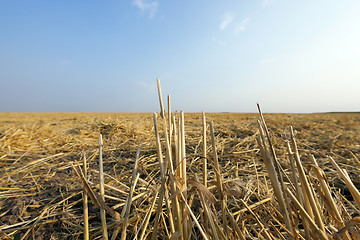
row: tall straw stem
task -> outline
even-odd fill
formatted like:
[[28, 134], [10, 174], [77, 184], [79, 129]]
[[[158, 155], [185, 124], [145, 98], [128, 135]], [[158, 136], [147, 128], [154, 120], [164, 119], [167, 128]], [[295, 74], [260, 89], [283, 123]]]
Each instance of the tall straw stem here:
[[[185, 125], [184, 112], [182, 111], [180, 111], [180, 126], [181, 146], [181, 161], [182, 169], [181, 167], [182, 173], [182, 178], [184, 186], [185, 191], [183, 193], [185, 200], [187, 201], [187, 175], [186, 169], [187, 167], [186, 151], [185, 144]], [[187, 239], [188, 235], [188, 221], [185, 212], [186, 207], [183, 207], [183, 222], [184, 238]]]
[[157, 78], [157, 82], [158, 94], [160, 106], [160, 114], [161, 118], [165, 118], [165, 110], [163, 102], [162, 95], [161, 86], [159, 78]]
[[[180, 113], [180, 127], [181, 145], [181, 155], [182, 175], [182, 179], [184, 182], [185, 187], [187, 184], [187, 176], [186, 169], [187, 165], [186, 158], [185, 137], [185, 130], [184, 117], [184, 113], [182, 110]], [[185, 199], [187, 198], [187, 194], [186, 191], [184, 193]]]
[[[104, 186], [104, 182], [103, 163], [103, 158], [102, 154], [103, 148], [103, 143], [102, 136], [103, 135], [99, 134], [99, 179], [100, 195], [101, 199], [105, 202], [104, 194], [105, 194]], [[105, 209], [102, 209], [101, 207], [100, 211], [101, 221], [102, 227], [103, 239], [107, 240], [108, 238], [107, 226], [106, 221], [106, 214]]]
[[[310, 201], [308, 197], [305, 196], [307, 196], [306, 191], [304, 187], [302, 187], [301, 190], [302, 194], [301, 194], [297, 197], [302, 196], [299, 198], [301, 205], [302, 203], [307, 212], [312, 219], [314, 219], [314, 215], [312, 211]], [[292, 126], [290, 126], [291, 142], [291, 143], [293, 150], [293, 159], [300, 159], [300, 158], [297, 146], [294, 135], [294, 132]], [[298, 173], [300, 173], [300, 171], [298, 168]]]
[[[264, 128], [267, 139], [267, 140], [272, 157], [273, 158], [269, 158], [270, 161], [274, 162], [274, 166], [276, 171], [278, 181], [280, 182], [280, 185], [284, 201], [284, 206], [283, 210], [285, 223], [288, 229], [292, 232], [294, 232], [290, 218], [288, 213], [288, 209], [290, 209], [290, 206], [287, 198], [284, 191], [285, 191], [285, 186], [281, 172], [281, 166], [276, 156], [276, 155], [267, 126], [262, 112], [259, 103], [257, 103], [257, 107], [260, 115], [261, 122]], [[263, 138], [264, 144], [266, 143], [265, 138]], [[290, 179], [288, 179], [290, 184], [291, 183]], [[287, 177], [286, 173], [285, 176]]]
[[172, 140], [173, 127], [172, 124], [172, 117], [171, 108], [170, 95], [167, 96], [168, 110], [168, 118], [169, 134], [169, 141], [171, 144]]
[[[84, 223], [84, 240], [88, 240], [89, 238], [89, 229], [88, 212], [88, 196], [86, 191], [84, 187], [83, 194], [83, 205]], [[87, 179], [87, 162], [85, 152], [83, 152], [83, 168], [84, 178]]]
[[[289, 141], [286, 141], [286, 145], [288, 153], [291, 169], [291, 174], [292, 180], [295, 186], [295, 189], [297, 197], [299, 200], [300, 204], [304, 205], [304, 198], [302, 194], [302, 191], [300, 187], [298, 178], [296, 173], [297, 173], [296, 167], [295, 165], [294, 154], [291, 149], [291, 147]], [[309, 230], [308, 223], [306, 219], [306, 218], [302, 212], [300, 212], [304, 228], [305, 234], [306, 239], [311, 239], [311, 236]]]
[[[159, 133], [156, 113], [153, 113], [153, 117], [155, 133], [156, 144], [159, 162], [160, 168], [161, 186], [160, 191], [160, 195], [158, 199], [158, 203], [157, 205], [158, 207], [155, 219], [159, 220], [159, 215], [161, 211], [165, 192], [166, 185], [165, 184], [166, 181], [165, 174], [167, 167], [166, 163], [163, 160], [163, 158], [161, 146]], [[165, 201], [168, 212], [170, 228], [171, 233], [175, 232], [173, 217], [171, 210], [170, 203], [168, 198], [165, 198]], [[153, 233], [152, 237], [154, 237], [155, 239], [156, 234], [158, 221], [156, 221], [155, 224]]]
[[221, 200], [223, 197], [223, 189], [221, 175], [218, 159], [217, 151], [216, 146], [216, 140], [213, 125], [213, 121], [211, 121], [210, 124], [210, 130], [212, 145], [213, 158], [215, 170], [217, 185]]
[[213, 120], [210, 123], [210, 131], [212, 144], [213, 158], [214, 162], [217, 185], [219, 191], [221, 203], [221, 207], [223, 224], [223, 229], [226, 234], [228, 231], [227, 223], [226, 210], [227, 201], [226, 194], [224, 194], [223, 189], [221, 173], [218, 158], [216, 146], [216, 141], [213, 124]]
[[[171, 137], [168, 133], [166, 121], [165, 111], [163, 101], [160, 81], [157, 77], [157, 83], [159, 100], [161, 111], [161, 116], [163, 120], [163, 124], [166, 146], [166, 158], [165, 165], [169, 164], [170, 173], [174, 175], [173, 161], [171, 152]], [[172, 233], [175, 232], [175, 228], [171, 210], [170, 205], [168, 198], [165, 199], [168, 212], [170, 227]], [[179, 204], [178, 201], [178, 197], [176, 197], [175, 201], [175, 215], [177, 222], [178, 230], [181, 229], [180, 214]], [[171, 113], [170, 96], [168, 96], [169, 121], [169, 131], [171, 134]], [[173, 194], [176, 190], [174, 181], [171, 185], [172, 190]], [[166, 186], [165, 182], [165, 178], [163, 178], [162, 181], [165, 184], [163, 190], [164, 190], [163, 194], [167, 193], [165, 187]], [[158, 131], [157, 132], [158, 144], [156, 145], [160, 146], [160, 142], [159, 138]], [[164, 176], [167, 165], [163, 169], [163, 177]], [[162, 152], [161, 151], [161, 147], [158, 147], [158, 153]], [[154, 114], [154, 123], [156, 119], [156, 114]], [[162, 204], [162, 196], [158, 199], [161, 199], [161, 206]], [[156, 236], [153, 233], [152, 237]], [[157, 127], [157, 122], [156, 125]], [[162, 156], [161, 159], [162, 161]]]
[[207, 164], [206, 143], [206, 119], [205, 114], [206, 113], [202, 112], [202, 121], [203, 139], [203, 149], [202, 153], [203, 159], [203, 184], [206, 188], [207, 186]]
[[[163, 126], [165, 138], [166, 152], [167, 163], [169, 164], [170, 175], [174, 176], [174, 169], [172, 159], [171, 148], [170, 146], [168, 134], [166, 120], [167, 119], [163, 118]], [[179, 196], [175, 196], [172, 201], [175, 213], [176, 223], [176, 231], [181, 232], [183, 232], [182, 225], [182, 220], [180, 210], [179, 200]], [[174, 178], [170, 178], [170, 183], [171, 193], [173, 194], [177, 192], [176, 185]], [[183, 239], [183, 236], [181, 236], [180, 239]]]
[[178, 153], [182, 151], [179, 148], [179, 141], [180, 141], [177, 127], [175, 115], [173, 115], [172, 118], [173, 132], [174, 136], [173, 137], [174, 141], [173, 150], [174, 153], [173, 158], [175, 157], [176, 168], [176, 172], [175, 175], [179, 177], [180, 175], [180, 166], [179, 168], [180, 162], [180, 155], [182, 154]]
[[272, 160], [272, 156], [269, 151], [268, 149], [266, 140], [263, 128], [262, 127], [261, 123], [258, 119], [258, 126], [261, 138], [257, 137], [257, 141], [261, 152], [262, 153], [266, 168], [267, 168], [271, 183], [273, 187], [275, 195], [278, 200], [280, 207], [281, 210], [284, 217], [284, 221], [287, 228], [292, 232], [294, 232], [293, 229], [288, 210], [287, 206], [280, 182], [277, 175], [277, 172], [274, 166], [274, 161]]
[[325, 228], [322, 219], [321, 214], [318, 208], [317, 203], [313, 194], [313, 192], [310, 186], [306, 176], [297, 150], [297, 145], [295, 139], [294, 132], [293, 134], [293, 129], [292, 127], [290, 128], [291, 132], [291, 138], [293, 145], [295, 149], [295, 154], [294, 154], [297, 167], [301, 183], [302, 188], [305, 192], [306, 195], [305, 195], [309, 202], [313, 212], [316, 222], [321, 230], [325, 232]]

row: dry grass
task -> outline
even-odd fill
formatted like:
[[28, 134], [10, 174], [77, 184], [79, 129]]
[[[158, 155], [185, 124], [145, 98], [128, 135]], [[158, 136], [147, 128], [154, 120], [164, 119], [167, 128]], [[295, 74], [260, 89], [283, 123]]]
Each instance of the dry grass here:
[[[274, 192], [265, 163], [266, 157], [261, 154], [256, 138], [259, 134], [258, 114], [216, 113], [206, 114], [207, 130], [207, 188], [203, 184], [203, 134], [201, 113], [186, 113], [184, 123], [185, 145], [179, 145], [181, 128], [167, 130], [172, 137], [173, 147], [166, 150], [166, 138], [162, 119], [158, 116], [159, 135], [165, 171], [161, 174], [152, 113], [0, 113], [0, 234], [2, 239], [74, 239], [83, 238], [83, 196], [84, 185], [81, 180], [82, 152], [86, 155], [88, 167], [87, 178], [83, 179], [95, 195], [99, 194], [99, 132], [103, 137], [103, 162], [105, 186], [105, 202], [98, 203], [100, 209], [103, 203], [110, 208], [106, 216], [109, 239], [118, 228], [118, 238], [129, 239], [140, 238], [181, 239], [262, 239], [315, 238], [342, 238], [349, 239], [359, 237], [358, 226], [359, 205], [352, 189], [344, 183], [347, 171], [356, 189], [360, 186], [358, 164], [355, 159], [360, 157], [360, 114], [264, 114], [279, 165], [285, 171], [281, 173], [284, 183], [280, 188], [287, 208], [290, 225], [286, 225], [285, 219]], [[304, 173], [313, 196], [313, 206], [306, 204], [308, 193], [298, 193], [295, 184], [305, 186], [306, 182], [301, 181], [301, 166], [294, 164], [292, 172], [289, 156], [296, 157], [293, 143], [288, 151], [286, 140], [291, 140], [289, 125], [294, 126], [297, 146]], [[89, 238], [102, 239], [100, 211], [95, 206], [94, 200], [89, 197]], [[136, 171], [134, 171], [136, 149], [141, 148]], [[216, 145], [213, 146], [210, 125], [212, 120]], [[331, 164], [329, 154], [345, 173]], [[317, 205], [322, 224], [313, 212]], [[337, 213], [330, 210], [334, 205], [342, 219], [336, 219]], [[212, 150], [215, 146], [218, 160], [218, 167]], [[169, 168], [169, 155], [172, 155], [173, 169]], [[175, 157], [186, 155], [186, 163]], [[326, 193], [326, 185], [330, 193], [332, 203]], [[185, 151], [176, 150], [173, 146], [180, 146]], [[315, 157], [318, 168], [314, 167], [315, 163], [310, 154]], [[265, 144], [264, 148], [271, 152], [270, 146]], [[180, 123], [175, 119], [175, 123], [178, 128]], [[80, 175], [75, 174], [74, 168], [78, 170]], [[277, 171], [274, 178], [280, 179]]]

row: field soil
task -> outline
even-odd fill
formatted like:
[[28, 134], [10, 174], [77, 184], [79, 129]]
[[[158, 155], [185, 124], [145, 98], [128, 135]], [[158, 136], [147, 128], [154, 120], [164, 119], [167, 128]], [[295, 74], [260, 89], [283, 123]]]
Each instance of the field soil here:
[[[131, 173], [134, 166], [136, 150], [140, 148], [139, 168], [140, 178], [135, 190], [128, 229], [127, 239], [133, 239], [152, 201], [154, 191], [160, 186], [159, 175], [159, 164], [155, 138], [153, 117], [152, 113], [0, 113], [0, 239], [82, 239], [83, 227], [82, 202], [83, 186], [81, 180], [74, 170], [74, 166], [82, 167], [82, 155], [86, 155], [88, 166], [88, 179], [95, 192], [98, 191], [99, 171], [98, 161], [99, 149], [99, 133], [103, 138], [103, 151], [105, 182], [107, 186], [105, 202], [115, 211], [120, 212], [125, 204], [131, 181]], [[346, 169], [358, 190], [360, 185], [359, 177], [360, 171], [355, 159], [360, 157], [360, 113], [319, 113], [317, 114], [264, 114], [280, 164], [285, 171], [289, 171], [290, 167], [284, 141], [289, 140], [290, 126], [294, 128], [300, 155], [305, 169], [310, 165], [309, 155], [312, 154], [326, 174], [330, 185], [346, 196], [350, 194], [326, 156], [331, 155], [342, 168]], [[241, 199], [250, 205], [267, 198], [273, 198], [263, 160], [255, 138], [259, 133], [257, 121], [260, 115], [249, 113], [206, 113], [207, 122], [213, 121], [220, 167], [225, 184], [236, 199]], [[187, 163], [188, 179], [202, 178], [201, 161], [202, 147], [202, 122], [200, 113], [185, 113], [185, 132]], [[89, 209], [90, 237], [97, 239], [101, 238], [101, 225], [99, 211], [89, 198]], [[210, 191], [215, 183], [216, 175], [209, 161], [208, 179]], [[254, 220], [244, 210], [241, 214], [244, 226]], [[234, 198], [230, 211], [234, 212], [242, 210]], [[161, 124], [159, 123], [163, 153], [165, 157], [164, 137]], [[115, 228], [114, 222], [108, 215], [109, 233]], [[200, 204], [195, 198], [191, 209], [198, 209]], [[209, 156], [212, 150], [209, 136], [207, 149]], [[349, 219], [358, 211], [354, 209], [348, 211]], [[165, 240], [166, 231], [159, 231], [159, 237]], [[249, 230], [248, 235], [256, 235], [256, 230]], [[257, 215], [266, 214], [265, 210], [258, 210]], [[195, 226], [193, 236], [199, 236]], [[153, 216], [149, 225], [153, 225]]]

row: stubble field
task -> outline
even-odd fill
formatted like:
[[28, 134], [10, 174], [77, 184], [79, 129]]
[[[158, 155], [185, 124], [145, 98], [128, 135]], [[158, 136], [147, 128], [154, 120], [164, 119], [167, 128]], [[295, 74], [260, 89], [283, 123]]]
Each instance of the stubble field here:
[[[190, 239], [205, 239], [188, 209], [181, 213], [187, 223], [182, 222], [184, 232], [179, 233], [179, 228], [172, 229], [165, 199], [158, 227], [154, 229], [158, 204], [156, 197], [162, 183], [157, 150], [153, 117], [152, 113], [0, 113], [0, 239], [83, 239], [83, 182], [74, 169], [82, 168], [84, 153], [88, 164], [88, 184], [94, 192], [99, 192], [99, 134], [102, 133], [105, 188], [105, 204], [120, 214], [126, 204], [133, 181], [132, 176], [136, 152], [140, 148], [137, 185], [133, 189], [132, 203], [127, 214], [128, 220], [124, 229], [124, 223], [119, 227], [111, 214], [107, 216], [107, 227], [110, 238], [116, 228], [120, 228], [119, 239], [123, 231], [127, 232], [126, 239], [139, 238], [144, 230], [143, 237], [149, 240], [155, 229], [158, 239], [176, 239], [186, 235]], [[209, 239], [249, 239], [253, 238], [268, 239], [282, 239], [292, 235], [307, 236], [301, 222], [305, 218], [294, 211], [291, 216], [295, 230], [291, 231], [281, 224], [283, 217], [277, 203], [256, 138], [259, 134], [258, 123], [259, 114], [227, 113], [206, 113], [206, 123], [213, 122], [217, 153], [226, 200], [226, 209], [219, 205], [224, 195], [219, 194], [209, 127], [207, 125], [208, 185], [203, 194], [210, 192], [209, 203], [217, 230], [212, 229], [206, 215], [199, 187], [193, 182], [202, 182], [203, 146], [202, 115], [198, 113], [185, 113], [185, 138], [187, 185], [185, 190], [179, 186], [184, 183], [179, 180], [176, 193], [169, 191], [168, 201], [172, 201], [186, 191], [186, 201]], [[264, 114], [278, 160], [285, 173], [290, 173], [290, 163], [285, 141], [290, 139], [290, 125], [293, 126], [301, 160], [307, 175], [311, 164], [310, 153], [314, 156], [327, 178], [329, 187], [345, 223], [357, 216], [359, 210], [349, 191], [328, 159], [328, 154], [347, 172], [357, 188], [359, 188], [359, 166], [355, 159], [360, 157], [360, 113], [321, 113], [315, 114]], [[89, 222], [90, 238], [102, 239], [101, 217], [93, 201], [89, 197]], [[326, 201], [319, 195], [318, 200], [325, 226], [325, 236], [332, 237], [340, 233], [342, 225], [336, 226], [326, 208]], [[163, 157], [166, 155], [162, 122], [158, 116]], [[353, 238], [358, 228], [355, 223], [345, 237]], [[232, 215], [239, 228], [239, 233], [230, 216], [223, 218], [224, 210]], [[313, 186], [318, 183], [320, 179], [314, 179]], [[313, 187], [315, 194], [322, 191]], [[171, 174], [167, 181], [171, 185]], [[149, 214], [148, 225], [144, 225]], [[175, 172], [178, 166], [174, 163]]]

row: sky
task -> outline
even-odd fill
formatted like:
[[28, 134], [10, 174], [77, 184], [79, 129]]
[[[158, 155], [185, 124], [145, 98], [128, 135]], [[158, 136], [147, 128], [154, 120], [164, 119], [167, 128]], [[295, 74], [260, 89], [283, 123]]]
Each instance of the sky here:
[[153, 0], [76, 0], [0, 1], [0, 112], [152, 112], [159, 111], [156, 83], [156, 78], [160, 78], [164, 100], [170, 93], [172, 110], [183, 110], [187, 112], [257, 112], [256, 103], [260, 103], [264, 112], [288, 112], [301, 113], [337, 111], [360, 111], [360, 0], [319, 0], [315, 1], [265, 0], [243, 1], [237, 0], [217, 1], [213, 0], [177, 1]]

